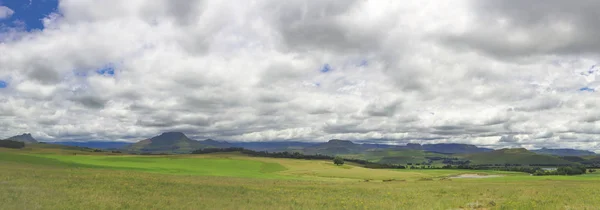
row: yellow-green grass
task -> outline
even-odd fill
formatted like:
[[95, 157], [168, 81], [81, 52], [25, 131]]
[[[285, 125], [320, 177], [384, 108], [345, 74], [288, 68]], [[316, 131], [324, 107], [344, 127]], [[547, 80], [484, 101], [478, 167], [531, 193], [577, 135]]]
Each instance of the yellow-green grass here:
[[[474, 208], [489, 209], [600, 209], [599, 195], [600, 175], [536, 177], [521, 173], [489, 171], [447, 170], [393, 170], [367, 169], [352, 165], [336, 166], [326, 161], [318, 161], [248, 157], [235, 153], [203, 155], [154, 156], [103, 156], [93, 152], [88, 155], [62, 155], [16, 150], [0, 150], [0, 209], [470, 209]], [[442, 177], [475, 172], [486, 174], [503, 174], [503, 177], [479, 179], [443, 179]], [[395, 179], [398, 181], [382, 182], [381, 179]], [[375, 181], [363, 182], [367, 178]]]
[[[156, 173], [187, 175], [218, 176], [259, 178], [294, 179], [309, 179], [318, 180], [334, 179], [345, 180], [349, 179], [372, 180], [418, 180], [426, 178], [441, 178], [464, 173], [473, 173], [472, 171], [458, 170], [403, 170], [369, 169], [356, 165], [348, 164], [341, 166], [334, 165], [331, 161], [284, 159], [250, 157], [236, 153], [197, 155], [140, 156], [124, 155], [100, 155], [96, 154], [90, 155], [55, 154], [39, 153], [6, 152], [0, 154], [0, 159], [7, 161], [60, 166], [86, 168], [98, 168], [120, 170], [131, 170]], [[503, 174], [507, 172], [493, 171], [478, 171], [479, 174]], [[524, 175], [521, 173], [508, 172], [512, 175]]]

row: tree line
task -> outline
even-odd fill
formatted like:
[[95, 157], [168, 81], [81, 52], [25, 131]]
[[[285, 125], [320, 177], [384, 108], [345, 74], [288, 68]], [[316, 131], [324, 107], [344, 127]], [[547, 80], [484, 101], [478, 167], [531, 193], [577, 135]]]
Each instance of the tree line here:
[[[192, 154], [204, 154], [224, 152], [239, 152], [251, 156], [260, 157], [283, 158], [297, 159], [314, 160], [334, 160], [338, 158], [338, 164], [340, 158], [345, 162], [357, 163], [362, 165], [366, 168], [373, 168], [404, 169], [408, 168], [413, 169], [456, 169], [479, 170], [491, 170], [510, 171], [530, 173], [537, 176], [548, 175], [571, 175], [586, 174], [587, 168], [583, 165], [561, 164], [531, 164], [527, 165], [521, 164], [480, 164], [476, 165], [470, 164], [465, 164], [455, 165], [449, 164], [439, 167], [429, 165], [411, 164], [407, 164], [408, 166], [393, 164], [371, 162], [366, 160], [330, 156], [319, 154], [310, 155], [297, 152], [290, 152], [286, 151], [282, 152], [254, 151], [239, 147], [233, 147], [229, 148], [206, 148], [193, 151]], [[557, 167], [557, 170], [545, 170], [540, 167], [542, 166], [548, 166]], [[458, 162], [463, 162], [459, 160]]]
[[[238, 147], [233, 147], [229, 148], [206, 148], [193, 151], [192, 154], [204, 154], [224, 152], [239, 152], [250, 156], [259, 157], [282, 158], [298, 159], [313, 160], [331, 160], [333, 161], [336, 157], [321, 154], [317, 154], [311, 155], [298, 152], [287, 152], [289, 151], [279, 152], [256, 151]], [[348, 162], [360, 164], [365, 168], [382, 169], [386, 168], [389, 169], [405, 169], [406, 167], [402, 165], [390, 164], [371, 162], [366, 160], [346, 158], [342, 158], [344, 162]]]

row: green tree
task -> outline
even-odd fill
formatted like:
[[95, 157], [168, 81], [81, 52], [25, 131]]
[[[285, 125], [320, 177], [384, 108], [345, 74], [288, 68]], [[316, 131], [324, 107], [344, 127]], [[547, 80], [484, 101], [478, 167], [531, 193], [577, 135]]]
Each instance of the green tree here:
[[343, 165], [344, 163], [344, 159], [342, 157], [338, 156], [336, 156], [333, 161], [334, 164], [337, 165]]

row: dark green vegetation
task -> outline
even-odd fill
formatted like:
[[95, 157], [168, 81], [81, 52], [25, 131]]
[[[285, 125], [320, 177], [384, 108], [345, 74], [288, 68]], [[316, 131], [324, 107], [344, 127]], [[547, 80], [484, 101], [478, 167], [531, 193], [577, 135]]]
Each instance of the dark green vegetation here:
[[[570, 167], [572, 166], [567, 166], [565, 167], [559, 167], [555, 170], [547, 170], [541, 169], [537, 170], [533, 173], [531, 173], [535, 176], [541, 176], [560, 175], [577, 175], [586, 174], [589, 170], [583, 166], [576, 166]], [[592, 169], [590, 171], [591, 173], [596, 172], [594, 171], [596, 170]]]
[[342, 165], [344, 164], [344, 160], [341, 156], [337, 156], [333, 159], [333, 163], [336, 165]]

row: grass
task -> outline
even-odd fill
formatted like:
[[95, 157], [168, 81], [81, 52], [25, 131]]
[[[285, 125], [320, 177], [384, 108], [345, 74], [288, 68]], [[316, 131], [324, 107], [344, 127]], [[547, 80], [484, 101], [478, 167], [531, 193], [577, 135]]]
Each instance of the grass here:
[[375, 162], [379, 162], [396, 164], [419, 163], [426, 162], [429, 160], [425, 157], [449, 157], [446, 155], [442, 154], [423, 151], [419, 150], [403, 149], [378, 149], [366, 151], [360, 154], [354, 154], [344, 155], [344, 157], [350, 158], [363, 159]]
[[[598, 209], [600, 201], [597, 197], [597, 190], [600, 186], [600, 174], [591, 174], [580, 176], [558, 176], [536, 177], [513, 172], [449, 170], [393, 170], [367, 169], [352, 165], [336, 166], [327, 161], [317, 161], [247, 157], [236, 153], [203, 155], [158, 156], [134, 156], [91, 153], [74, 155], [67, 153], [53, 153], [47, 150], [42, 151], [0, 150], [0, 209], [478, 209]], [[503, 177], [479, 179], [443, 179], [448, 176], [474, 172], [485, 174], [503, 174]], [[397, 181], [382, 182], [383, 179], [393, 179]], [[365, 178], [374, 181], [364, 182]]]
[[503, 164], [507, 163], [532, 164], [573, 164], [573, 162], [567, 161], [555, 156], [537, 154], [523, 149], [503, 149], [490, 152], [482, 153], [468, 154], [460, 156], [469, 160], [474, 164]]

